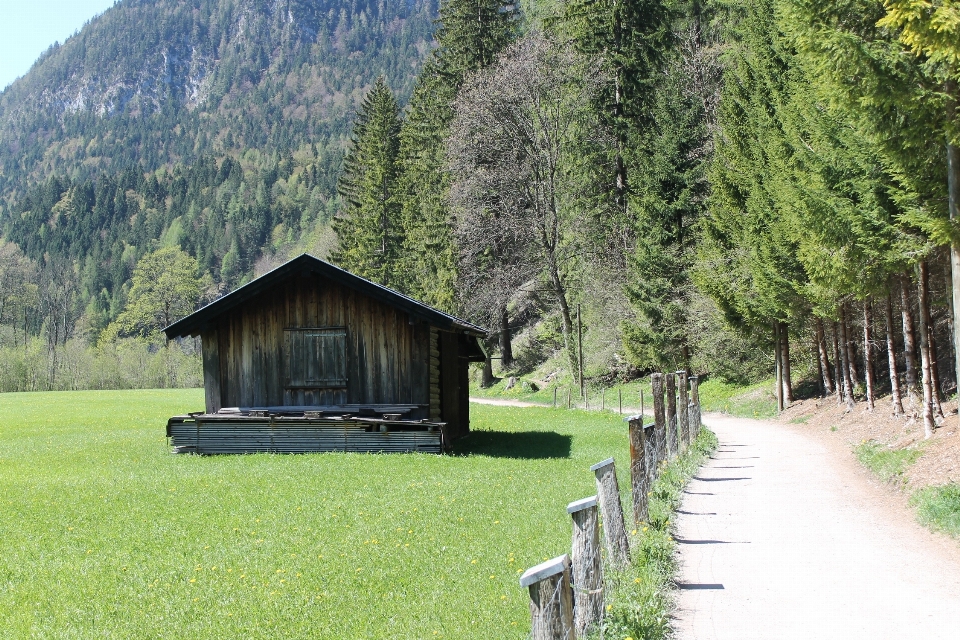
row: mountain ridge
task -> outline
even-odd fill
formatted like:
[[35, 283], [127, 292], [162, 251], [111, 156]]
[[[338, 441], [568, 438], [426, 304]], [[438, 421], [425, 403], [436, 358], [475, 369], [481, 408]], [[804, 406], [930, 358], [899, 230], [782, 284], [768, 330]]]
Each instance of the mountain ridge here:
[[235, 155], [251, 147], [267, 153], [314, 145], [330, 163], [338, 163], [348, 138], [352, 116], [357, 104], [379, 74], [404, 102], [432, 43], [433, 20], [437, 14], [437, 0], [325, 0], [321, 2], [236, 0], [122, 0], [86, 24], [77, 34], [44, 53], [27, 73], [0, 92], [0, 196], [6, 200], [56, 173], [82, 180], [136, 166], [148, 171], [179, 163], [191, 163], [204, 154]]

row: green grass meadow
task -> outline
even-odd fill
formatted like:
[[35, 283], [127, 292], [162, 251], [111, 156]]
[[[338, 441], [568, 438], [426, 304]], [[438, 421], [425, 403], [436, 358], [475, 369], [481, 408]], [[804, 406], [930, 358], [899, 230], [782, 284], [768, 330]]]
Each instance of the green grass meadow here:
[[453, 456], [348, 454], [201, 456], [171, 454], [163, 436], [166, 417], [203, 407], [202, 390], [1, 394], [0, 401], [0, 635], [5, 638], [233, 638], [526, 638], [529, 632], [528, 596], [516, 579], [523, 569], [570, 550], [570, 525], [566, 503], [596, 493], [590, 465], [608, 456], [628, 460], [626, 425], [614, 414], [472, 405], [472, 435], [459, 444]]

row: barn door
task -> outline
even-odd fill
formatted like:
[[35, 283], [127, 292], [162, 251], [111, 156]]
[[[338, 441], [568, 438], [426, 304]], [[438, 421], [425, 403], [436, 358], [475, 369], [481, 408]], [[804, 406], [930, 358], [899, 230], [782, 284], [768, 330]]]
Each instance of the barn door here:
[[285, 372], [284, 387], [290, 389], [332, 389], [347, 388], [346, 327], [323, 327], [321, 328], [289, 329], [284, 330], [284, 354]]

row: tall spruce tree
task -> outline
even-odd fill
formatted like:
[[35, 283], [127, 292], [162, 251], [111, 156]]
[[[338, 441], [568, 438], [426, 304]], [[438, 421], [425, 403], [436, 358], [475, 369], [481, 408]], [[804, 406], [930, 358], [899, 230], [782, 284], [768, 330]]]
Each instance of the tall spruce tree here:
[[440, 6], [439, 27], [435, 35], [438, 45], [419, 76], [401, 133], [401, 152], [403, 171], [401, 179], [402, 213], [405, 235], [403, 258], [405, 278], [402, 285], [407, 292], [437, 307], [448, 310], [455, 310], [458, 253], [453, 236], [453, 226], [446, 200], [452, 180], [445, 168], [444, 145], [453, 116], [453, 102], [467, 74], [487, 67], [506, 46], [515, 39], [518, 31], [518, 4], [503, 0], [448, 0]]
[[636, 314], [623, 323], [624, 348], [637, 366], [663, 368], [689, 366], [691, 342], [688, 332], [691, 297], [696, 295], [688, 272], [695, 260], [697, 222], [705, 212], [709, 189], [707, 174], [713, 148], [712, 129], [721, 82], [720, 37], [715, 7], [695, 0], [685, 6], [685, 14], [676, 21], [674, 41], [676, 46], [669, 56], [664, 73], [657, 85], [651, 115], [652, 122], [637, 158], [631, 208], [633, 215], [636, 247], [629, 259], [627, 294]]
[[400, 219], [400, 202], [398, 196], [400, 109], [393, 94], [381, 75], [362, 102], [356, 117], [351, 148], [345, 156], [343, 172], [338, 183], [338, 190], [343, 200], [343, 210], [334, 218], [333, 226], [337, 236], [337, 247], [331, 257], [339, 266], [361, 276], [385, 285], [397, 287], [400, 281], [399, 258], [403, 235]]
[[653, 123], [656, 86], [667, 56], [673, 45], [674, 4], [663, 0], [572, 0], [564, 8], [560, 19], [554, 22], [564, 35], [572, 38], [574, 44], [581, 53], [602, 58], [610, 70], [610, 79], [597, 99], [596, 106], [603, 122], [616, 135], [617, 147], [614, 175], [598, 176], [608, 190], [619, 216], [626, 216], [630, 183], [629, 148], [643, 137], [643, 129]]
[[713, 298], [729, 322], [762, 343], [771, 335], [776, 356], [778, 379], [784, 373], [782, 388], [787, 400], [790, 396], [789, 361], [781, 357], [788, 333], [787, 324], [802, 317], [807, 308], [802, 292], [807, 278], [797, 258], [797, 247], [789, 232], [789, 221], [777, 196], [788, 178], [792, 152], [784, 131], [783, 106], [789, 95], [789, 80], [792, 72], [790, 52], [784, 49], [784, 41], [777, 24], [773, 0], [742, 3], [734, 37], [737, 43], [731, 53], [731, 63], [725, 73], [718, 120], [720, 126], [711, 174], [711, 197], [709, 214], [703, 219], [703, 235], [695, 278], [701, 289]]

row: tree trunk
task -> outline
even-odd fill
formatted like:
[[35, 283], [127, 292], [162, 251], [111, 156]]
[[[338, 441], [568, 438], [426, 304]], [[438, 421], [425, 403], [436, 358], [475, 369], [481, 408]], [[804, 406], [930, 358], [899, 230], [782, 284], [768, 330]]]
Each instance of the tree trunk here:
[[901, 309], [903, 326], [905, 365], [905, 380], [908, 405], [907, 409], [913, 417], [917, 417], [918, 407], [919, 402], [916, 354], [917, 353], [915, 328], [908, 286], [908, 275], [900, 277], [901, 295]]
[[843, 403], [843, 392], [845, 373], [845, 367], [844, 367], [839, 346], [840, 336], [839, 323], [835, 321], [833, 323], [832, 343], [834, 362], [834, 390], [837, 397], [838, 404]]
[[789, 342], [789, 324], [780, 322], [780, 335], [782, 346], [781, 352], [783, 375], [783, 395], [785, 408], [793, 403]]
[[[930, 356], [931, 376], [932, 390], [933, 408], [935, 420], [943, 420], [944, 416], [941, 405], [940, 397], [942, 388], [940, 381], [937, 343], [932, 320], [930, 320], [928, 326], [928, 347]], [[929, 295], [929, 285], [928, 287], [928, 297]]]
[[863, 351], [867, 409], [871, 412], [875, 407], [872, 341], [872, 313], [869, 299], [863, 302], [864, 338], [864, 342]]
[[886, 339], [888, 354], [888, 366], [891, 385], [891, 396], [893, 407], [893, 412], [895, 416], [901, 416], [904, 411], [902, 402], [896, 358], [894, 326], [891, 295], [888, 291], [885, 302]]
[[925, 260], [919, 263], [918, 292], [919, 322], [923, 401], [922, 411], [925, 437], [930, 439], [935, 428], [933, 406], [933, 387], [931, 363], [929, 344], [929, 334], [928, 277], [928, 266]]
[[490, 357], [487, 357], [484, 362], [482, 373], [481, 388], [488, 388], [492, 386], [493, 382], [492, 361]]
[[[952, 333], [955, 361], [955, 368], [958, 398], [960, 398], [960, 248], [957, 243], [953, 242], [950, 249], [953, 329]], [[960, 148], [947, 140], [948, 197], [949, 218], [952, 222], [960, 217]], [[955, 81], [951, 80], [947, 82], [947, 92], [950, 97], [947, 105], [948, 113], [948, 121], [955, 127], [957, 123], [957, 87]]]
[[551, 261], [549, 267], [553, 287], [561, 313], [564, 345], [568, 355], [568, 359], [571, 367], [571, 375], [579, 386], [582, 382], [579, 378], [578, 362], [576, 352], [576, 346], [573, 339], [573, 325], [569, 306], [567, 301], [563, 284], [555, 261]]
[[782, 412], [784, 408], [783, 385], [783, 373], [782, 344], [780, 336], [780, 323], [774, 320], [773, 324], [775, 357], [775, 389], [778, 412]]
[[826, 347], [824, 326], [822, 319], [818, 317], [816, 320], [816, 332], [817, 348], [825, 396], [833, 393], [834, 388], [830, 368], [830, 364]]
[[849, 316], [846, 312], [846, 303], [841, 303], [841, 321], [845, 338], [841, 347], [846, 349], [847, 355], [847, 365], [851, 388], [851, 393], [859, 383], [859, 378], [856, 366], [856, 356], [854, 342], [854, 337], [852, 327], [852, 323]]
[[512, 352], [512, 344], [509, 326], [509, 319], [506, 305], [501, 306], [500, 321], [499, 344], [501, 355], [501, 367], [505, 370], [512, 366], [514, 360]]
[[823, 363], [820, 359], [818, 345], [811, 345], [812, 349], [812, 355], [814, 360], [817, 364], [817, 380], [821, 387], [820, 391], [821, 393], [821, 397], [826, 397], [828, 393], [825, 383]]
[[846, 320], [845, 316], [844, 305], [840, 306], [840, 319], [838, 324], [839, 328], [840, 354], [842, 362], [843, 380], [843, 398], [848, 410], [852, 410], [855, 405], [853, 394], [853, 385], [850, 377], [849, 358], [849, 350], [845, 348], [848, 338], [846, 328]]

